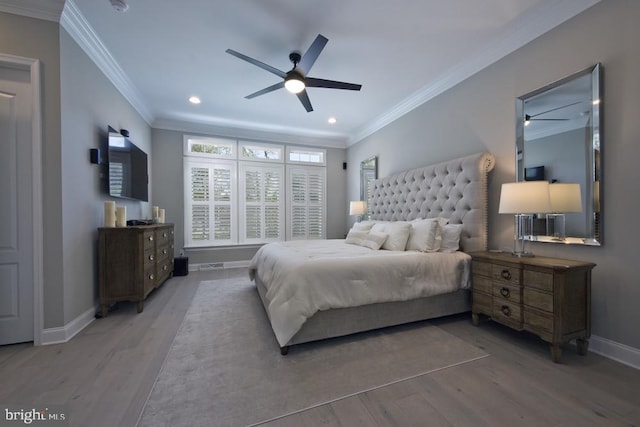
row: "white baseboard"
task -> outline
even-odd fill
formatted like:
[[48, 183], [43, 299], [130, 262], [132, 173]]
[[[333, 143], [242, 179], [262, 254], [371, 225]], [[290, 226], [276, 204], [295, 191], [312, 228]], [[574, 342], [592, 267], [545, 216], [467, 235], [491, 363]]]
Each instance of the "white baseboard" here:
[[640, 370], [640, 349], [635, 348], [600, 337], [592, 335], [589, 340], [589, 351], [611, 359]]
[[226, 269], [237, 268], [245, 268], [249, 266], [250, 260], [245, 260], [243, 261], [215, 262], [211, 263], [189, 264], [188, 271], [206, 271]]
[[89, 309], [63, 327], [51, 328], [42, 330], [41, 345], [47, 345], [67, 342], [92, 322], [95, 320], [95, 314], [97, 309], [94, 307]]

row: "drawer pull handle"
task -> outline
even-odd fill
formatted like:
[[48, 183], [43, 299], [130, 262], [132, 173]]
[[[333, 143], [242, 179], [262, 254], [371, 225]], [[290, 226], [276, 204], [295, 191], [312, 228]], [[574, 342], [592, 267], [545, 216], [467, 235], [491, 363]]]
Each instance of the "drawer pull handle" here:
[[148, 239], [149, 241], [153, 241], [154, 240], [153, 236], [149, 236]]
[[502, 270], [501, 275], [502, 278], [506, 280], [510, 280], [512, 276], [511, 275], [510, 271], [505, 269], [506, 270]]
[[149, 260], [152, 261], [154, 260], [154, 256], [153, 255], [149, 255]]
[[167, 250], [165, 249], [163, 249], [163, 254], [167, 254]]
[[163, 234], [164, 239], [165, 238], [167, 237], [167, 233], [165, 231]]
[[508, 298], [509, 298], [510, 294], [510, 292], [508, 288], [503, 287], [503, 288], [500, 289], [500, 293], [503, 297]]
[[166, 266], [168, 265], [164, 265], [163, 267], [163, 271], [164, 269], [166, 271], [168, 267]]
[[510, 307], [506, 305], [503, 305], [501, 308], [501, 312], [506, 316], [510, 316], [511, 312]]
[[149, 277], [150, 280], [153, 280], [154, 279], [154, 275], [152, 274], [150, 274]]

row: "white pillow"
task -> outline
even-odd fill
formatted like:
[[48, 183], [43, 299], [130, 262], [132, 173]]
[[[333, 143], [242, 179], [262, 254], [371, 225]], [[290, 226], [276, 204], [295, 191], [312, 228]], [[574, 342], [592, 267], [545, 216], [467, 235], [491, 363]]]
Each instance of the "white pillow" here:
[[371, 232], [384, 233], [389, 235], [383, 244], [382, 249], [397, 251], [404, 251], [407, 243], [411, 229], [411, 224], [404, 221], [393, 221], [389, 222], [378, 222], [372, 227]]
[[437, 218], [416, 219], [411, 221], [412, 226], [412, 230], [407, 247], [407, 250], [415, 250], [425, 252], [435, 252], [439, 250], [441, 245], [441, 239], [442, 227], [450, 222], [448, 218], [436, 217]]
[[357, 245], [370, 248], [370, 249], [377, 250], [382, 246], [388, 235], [384, 233], [361, 231], [350, 230], [345, 240], [345, 243]]
[[373, 250], [379, 250], [383, 245], [388, 238], [388, 234], [371, 231], [369, 231], [366, 238], [361, 242], [361, 246], [367, 247]]
[[455, 252], [459, 250], [459, 242], [463, 226], [460, 224], [449, 224], [442, 227], [442, 241], [440, 249], [441, 252]]
[[357, 222], [353, 224], [352, 229], [352, 230], [357, 231], [369, 231], [375, 223], [371, 222], [366, 222], [368, 223], [362, 222]]

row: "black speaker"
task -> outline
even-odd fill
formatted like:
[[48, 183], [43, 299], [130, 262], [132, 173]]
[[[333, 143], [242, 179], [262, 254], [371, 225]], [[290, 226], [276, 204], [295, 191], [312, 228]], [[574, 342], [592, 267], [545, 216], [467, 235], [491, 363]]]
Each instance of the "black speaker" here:
[[181, 256], [183, 257], [175, 257], [174, 260], [174, 270], [173, 275], [176, 276], [184, 276], [188, 275], [188, 257], [187, 257]]
[[343, 162], [343, 170], [346, 170], [347, 168], [347, 162]]
[[98, 149], [90, 149], [90, 162], [93, 164], [100, 164], [100, 150]]

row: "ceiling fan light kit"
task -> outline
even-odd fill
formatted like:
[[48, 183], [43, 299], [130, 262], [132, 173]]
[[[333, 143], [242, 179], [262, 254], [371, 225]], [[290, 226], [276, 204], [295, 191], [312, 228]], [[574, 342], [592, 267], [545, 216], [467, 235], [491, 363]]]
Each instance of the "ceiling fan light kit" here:
[[290, 92], [295, 93], [307, 112], [314, 111], [306, 91], [307, 87], [327, 88], [360, 91], [361, 85], [357, 84], [307, 77], [308, 73], [329, 40], [320, 34], [319, 34], [306, 52], [302, 55], [298, 52], [293, 52], [289, 54], [289, 59], [293, 63], [293, 67], [289, 72], [285, 72], [240, 53], [231, 49], [227, 49], [226, 52], [282, 78], [283, 81], [248, 95], [244, 98], [251, 99], [263, 95], [284, 87]]

